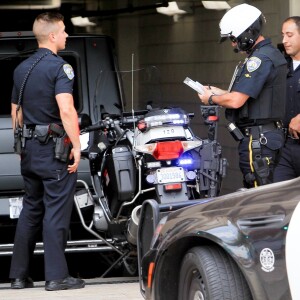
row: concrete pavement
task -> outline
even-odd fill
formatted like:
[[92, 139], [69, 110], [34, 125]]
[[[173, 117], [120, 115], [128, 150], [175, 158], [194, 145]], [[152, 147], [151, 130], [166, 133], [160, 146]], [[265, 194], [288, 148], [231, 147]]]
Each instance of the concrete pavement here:
[[143, 300], [140, 290], [138, 279], [129, 277], [131, 278], [102, 278], [86, 279], [86, 286], [82, 289], [57, 291], [45, 291], [44, 286], [44, 282], [35, 282], [35, 287], [30, 289], [14, 290], [10, 289], [10, 284], [0, 284], [0, 300], [43, 300], [47, 299], [52, 300], [66, 300], [70, 299], [75, 300], [125, 300], [129, 299], [134, 300]]

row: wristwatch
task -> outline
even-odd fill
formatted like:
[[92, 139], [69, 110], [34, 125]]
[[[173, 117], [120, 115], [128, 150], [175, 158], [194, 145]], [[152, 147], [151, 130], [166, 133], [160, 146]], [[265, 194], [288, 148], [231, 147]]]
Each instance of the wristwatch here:
[[215, 105], [215, 104], [212, 99], [213, 98], [211, 97], [215, 95], [214, 94], [210, 95], [210, 96], [208, 100], [208, 104], [211, 105]]

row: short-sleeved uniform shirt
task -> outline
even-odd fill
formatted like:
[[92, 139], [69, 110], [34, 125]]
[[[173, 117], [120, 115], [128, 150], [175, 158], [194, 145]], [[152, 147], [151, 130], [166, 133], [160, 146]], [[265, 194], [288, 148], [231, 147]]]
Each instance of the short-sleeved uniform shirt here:
[[55, 96], [61, 93], [73, 93], [74, 73], [72, 67], [59, 56], [53, 53], [48, 49], [44, 48], [40, 48], [33, 55], [21, 63], [14, 71], [14, 84], [12, 94], [12, 103], [18, 104], [19, 93], [26, 74], [35, 61], [42, 56], [45, 55], [36, 65], [32, 70], [29, 76], [24, 89], [21, 106], [22, 106], [23, 120], [26, 125], [36, 124], [43, 125], [53, 123], [61, 124], [61, 120], [59, 112], [59, 108], [55, 98]]
[[[250, 96], [252, 98], [256, 99], [262, 90], [264, 85], [265, 85], [266, 81], [273, 81], [273, 76], [272, 72], [273, 68], [273, 64], [271, 60], [265, 55], [258, 52], [260, 51], [253, 51], [251, 55], [247, 58], [236, 79], [231, 90], [232, 91], [240, 92]], [[254, 49], [258, 49], [261, 47], [273, 47], [270, 39], [265, 39], [256, 45]]]

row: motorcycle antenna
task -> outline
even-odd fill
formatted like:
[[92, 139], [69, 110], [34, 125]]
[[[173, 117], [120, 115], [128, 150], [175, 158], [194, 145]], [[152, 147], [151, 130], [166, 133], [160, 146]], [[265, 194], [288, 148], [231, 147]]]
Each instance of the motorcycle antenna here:
[[[132, 91], [131, 100], [132, 104], [131, 102], [132, 108], [132, 117], [134, 121], [134, 106], [133, 100], [134, 96], [133, 97], [134, 91], [134, 82], [133, 84], [134, 80], [134, 53], [132, 53], [132, 67], [131, 71], [132, 75], [131, 89]], [[133, 122], [134, 130], [135, 132], [135, 124], [136, 126], [135, 122]]]

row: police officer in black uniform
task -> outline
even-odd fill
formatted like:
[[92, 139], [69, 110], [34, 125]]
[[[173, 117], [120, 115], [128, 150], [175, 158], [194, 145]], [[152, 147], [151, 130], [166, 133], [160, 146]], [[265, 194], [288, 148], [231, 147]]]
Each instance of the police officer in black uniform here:
[[230, 38], [235, 52], [243, 52], [247, 54], [247, 58], [236, 67], [228, 92], [214, 87], [206, 87], [204, 93], [198, 96], [204, 104], [226, 106], [226, 118], [231, 122], [227, 127], [235, 138], [240, 141], [239, 146], [240, 168], [244, 177], [244, 186], [248, 188], [273, 182], [274, 168], [278, 161], [284, 141], [284, 134], [282, 128], [282, 121], [284, 114], [286, 81], [285, 83], [286, 69], [286, 61], [280, 51], [271, 45], [271, 41], [262, 37], [262, 31], [265, 19], [260, 10], [253, 6], [246, 4], [242, 4], [232, 8], [225, 14], [220, 22], [221, 41]]
[[284, 120], [284, 127], [287, 133], [285, 144], [282, 150], [282, 154], [274, 173], [274, 181], [277, 182], [292, 179], [300, 176], [300, 96], [300, 16], [296, 16], [286, 19], [283, 23], [282, 28], [283, 44], [287, 57], [288, 64], [287, 83], [286, 108], [286, 112]]
[[[14, 83], [12, 95], [12, 117], [14, 130], [22, 125], [21, 136], [22, 141], [21, 158], [21, 173], [23, 177], [25, 186], [25, 193], [23, 199], [23, 207], [18, 222], [16, 231], [10, 272], [11, 286], [14, 289], [33, 287], [33, 282], [29, 276], [29, 262], [34, 250], [38, 234], [42, 230], [44, 246], [45, 289], [51, 291], [56, 290], [82, 288], [86, 283], [81, 279], [69, 276], [68, 268], [64, 252], [66, 245], [77, 177], [77, 170], [80, 159], [80, 147], [78, 117], [73, 101], [73, 89], [74, 73], [72, 67], [57, 55], [58, 51], [64, 49], [67, 37], [62, 14], [52, 12], [39, 15], [35, 20], [33, 26], [33, 31], [38, 42], [38, 50], [30, 57], [19, 65], [14, 72]], [[55, 146], [64, 129], [73, 146], [69, 156], [70, 162], [58, 160], [55, 156]]]

